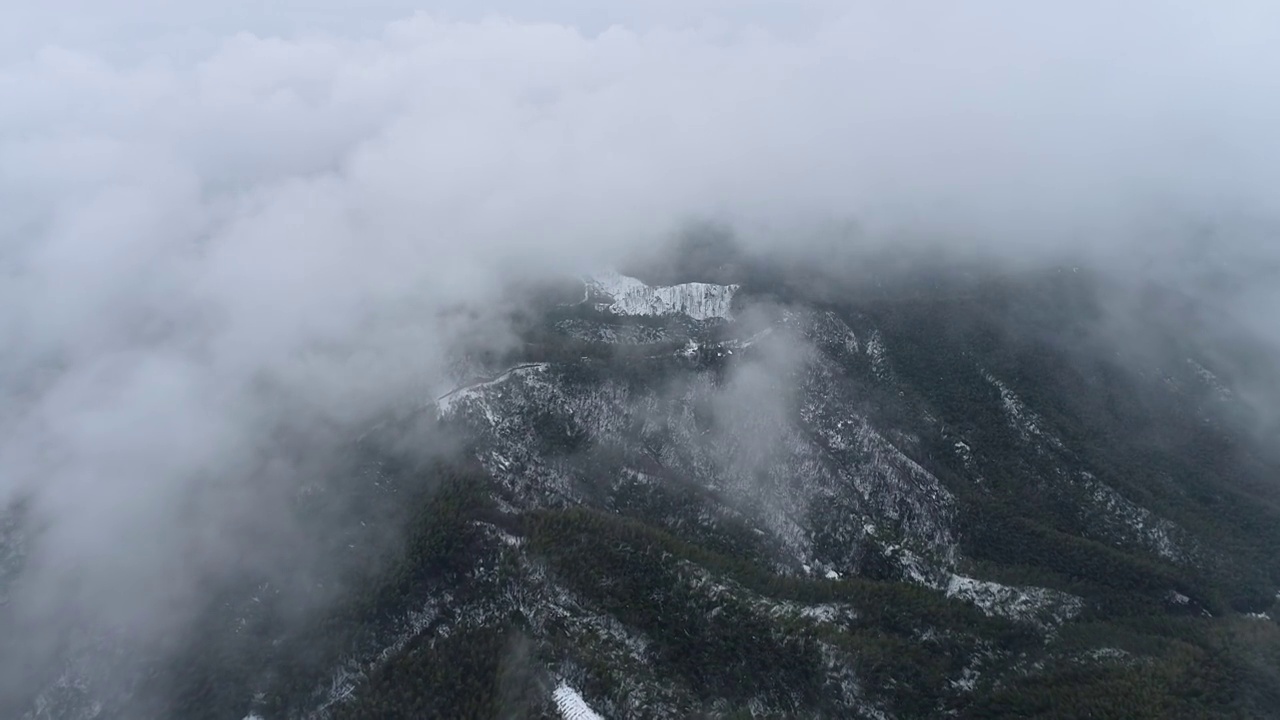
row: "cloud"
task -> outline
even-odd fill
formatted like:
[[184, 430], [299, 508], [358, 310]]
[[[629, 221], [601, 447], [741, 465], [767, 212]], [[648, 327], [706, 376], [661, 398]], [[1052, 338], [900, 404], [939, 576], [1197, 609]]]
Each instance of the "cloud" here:
[[[450, 338], [476, 331], [443, 310], [465, 304], [490, 311], [507, 279], [598, 268], [634, 247], [657, 243], [692, 217], [724, 221], [757, 247], [813, 252], [802, 239], [855, 220], [861, 244], [925, 237], [1022, 260], [1073, 252], [1106, 261], [1123, 248], [1159, 248], [1192, 220], [1211, 222], [1242, 259], [1273, 257], [1280, 169], [1280, 11], [1268, 3], [1074, 3], [1055, 8], [992, 0], [974, 3], [805, 3], [786, 13], [765, 5], [661, 3], [636, 20], [617, 7], [568, 2], [511, 9], [529, 20], [482, 17], [460, 5], [384, 23], [403, 9], [390, 1], [354, 13], [335, 2], [268, 16], [235, 3], [220, 20], [199, 4], [80, 9], [115, 20], [71, 26], [40, 9], [9, 10], [9, 26], [36, 29], [0, 67], [0, 359], [0, 500], [28, 496], [46, 523], [33, 573], [92, 567], [83, 598], [116, 594], [101, 611], [141, 617], [184, 600], [154, 591], [184, 586], [172, 576], [235, 556], [208, 538], [255, 508], [253, 478], [280, 471], [271, 432], [286, 423], [356, 430], [390, 405], [441, 390]], [[171, 511], [209, 486], [223, 488], [193, 526]], [[155, 34], [129, 23], [152, 17]], [[195, 558], [168, 549], [197, 546]], [[492, 343], [506, 339], [495, 321]]]

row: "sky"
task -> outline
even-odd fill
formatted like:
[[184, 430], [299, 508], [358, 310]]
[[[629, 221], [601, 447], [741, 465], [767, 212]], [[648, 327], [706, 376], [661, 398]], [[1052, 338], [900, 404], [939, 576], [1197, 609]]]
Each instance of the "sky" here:
[[831, 0], [798, 0], [786, 4], [761, 0], [719, 0], [634, 2], [630, 0], [490, 0], [480, 3], [457, 0], [370, 0], [358, 3], [349, 0], [231, 0], [221, 3], [199, 3], [188, 0], [136, 0], [100, 2], [93, 0], [52, 0], [46, 3], [10, 7], [2, 12], [13, 19], [5, 24], [3, 49], [9, 57], [21, 57], [44, 45], [55, 43], [135, 56], [161, 48], [167, 53], [205, 52], [227, 35], [245, 31], [260, 35], [285, 35], [307, 32], [376, 34], [388, 23], [420, 12], [455, 21], [473, 21], [497, 15], [524, 21], [542, 21], [574, 26], [592, 35], [618, 24], [642, 31], [659, 27], [737, 27], [752, 24], [787, 33], [810, 31], [820, 22], [838, 13], [842, 3]]
[[[289, 422], [353, 432], [403, 397], [427, 398], [448, 388], [444, 357], [453, 338], [471, 330], [442, 310], [464, 304], [497, 314], [492, 300], [511, 279], [602, 268], [634, 248], [657, 245], [692, 219], [727, 222], [750, 245], [805, 254], [823, 230], [855, 220], [866, 244], [928, 240], [1021, 262], [1072, 256], [1107, 265], [1142, 253], [1176, 269], [1191, 228], [1213, 227], [1215, 251], [1235, 268], [1275, 267], [1280, 197], [1280, 6], [1267, 2], [926, 2], [590, 2], [579, 0], [516, 2], [55, 0], [0, 8], [0, 504], [25, 497], [46, 527], [35, 552], [45, 593], [74, 586], [113, 622], [127, 624], [189, 602], [184, 578], [231, 555], [218, 532], [256, 502], [259, 479], [305, 472], [280, 461], [268, 438]], [[1230, 310], [1262, 337], [1280, 338], [1274, 319], [1277, 286], [1264, 274]], [[195, 520], [171, 512], [198, 490], [209, 502]]]

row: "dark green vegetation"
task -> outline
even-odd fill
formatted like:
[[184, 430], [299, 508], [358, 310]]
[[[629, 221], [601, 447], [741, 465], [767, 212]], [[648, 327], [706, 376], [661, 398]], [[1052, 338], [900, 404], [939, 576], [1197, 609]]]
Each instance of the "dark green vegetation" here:
[[[1109, 310], [1089, 278], [1058, 271], [1027, 279], [987, 283], [944, 297], [875, 303], [865, 311], [894, 349], [894, 368], [947, 425], [951, 434], [969, 439], [986, 483], [966, 504], [967, 550], [972, 557], [1045, 569], [1069, 579], [1094, 582], [1142, 594], [1176, 588], [1214, 613], [1260, 611], [1271, 606], [1280, 573], [1280, 508], [1276, 460], [1216, 405], [1222, 403], [1186, 366], [1198, 348], [1159, 333], [1161, 317], [1152, 316], [1143, 336], [1125, 338], [1124, 356], [1113, 350], [1122, 339], [1097, 335], [1101, 315]], [[1137, 503], [1205, 540], [1205, 563], [1193, 572], [1094, 543], [1082, 513], [1089, 503], [1064, 483], [1048, 487], [1025, 481], [1032, 476], [1052, 477], [1065, 467], [1087, 471]], [[1028, 453], [1010, 424], [1000, 421], [999, 392], [981, 377], [982, 368], [1005, 380], [1027, 405], [1034, 408], [1065, 447], [1048, 453]], [[952, 490], [969, 494], [973, 488], [958, 483]], [[1112, 332], [1133, 332], [1129, 325]]]
[[[763, 695], [785, 714], [811, 712], [840, 715], [840, 689], [830, 684], [818, 643], [821, 639], [850, 654], [851, 670], [870, 683], [894, 688], [891, 694], [896, 710], [913, 714], [933, 712], [948, 702], [945, 694], [938, 694], [948, 674], [960, 671], [966, 656], [981, 647], [983, 633], [1010, 649], [1032, 647], [1035, 638], [1008, 623], [990, 620], [969, 607], [916, 587], [858, 580], [834, 581], [779, 577], [748, 561], [727, 557], [647, 525], [588, 510], [537, 512], [530, 520], [535, 549], [545, 556], [573, 589], [653, 639], [662, 670], [671, 682], [688, 682], [699, 696], [725, 699], [732, 706]], [[735, 592], [709, 597], [692, 586], [687, 575], [704, 571], [742, 591], [742, 595], [766, 603], [846, 603], [865, 611], [838, 626], [815, 629], [796, 619], [766, 621]], [[948, 637], [923, 639], [921, 635], [928, 629], [960, 628]]]

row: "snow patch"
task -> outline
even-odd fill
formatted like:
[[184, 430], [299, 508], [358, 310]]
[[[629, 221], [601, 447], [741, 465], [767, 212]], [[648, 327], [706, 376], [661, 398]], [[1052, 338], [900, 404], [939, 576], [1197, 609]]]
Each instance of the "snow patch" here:
[[1139, 543], [1162, 557], [1175, 562], [1182, 561], [1186, 555], [1174, 539], [1177, 529], [1172, 522], [1156, 516], [1148, 510], [1123, 497], [1119, 492], [1099, 480], [1091, 473], [1086, 471], [1080, 473], [1076, 482], [1089, 492], [1096, 507], [1105, 511], [1103, 515], [1122, 525], [1127, 540]]
[[1058, 450], [1064, 449], [1060, 440], [1043, 429], [1042, 421], [1037, 414], [1027, 408], [1020, 398], [1004, 383], [988, 371], [983, 369], [982, 373], [985, 379], [997, 389], [1001, 397], [1002, 404], [1010, 424], [1021, 436], [1023, 440], [1029, 442], [1034, 439], [1047, 441], [1049, 445]]
[[803, 607], [799, 611], [799, 616], [822, 623], [831, 623], [840, 618], [845, 609], [841, 606], [829, 603]]
[[603, 720], [603, 717], [592, 709], [578, 691], [566, 683], [562, 682], [553, 693], [553, 698], [560, 713], [564, 720]]
[[890, 376], [886, 355], [886, 346], [879, 331], [875, 330], [865, 344], [865, 352], [870, 361], [873, 373], [879, 380], [889, 380]]
[[949, 682], [953, 689], [964, 692], [972, 692], [975, 688], [978, 680], [980, 676], [977, 670], [973, 668], [967, 667], [963, 669], [960, 677]]
[[1212, 372], [1199, 363], [1189, 357], [1186, 361], [1196, 375], [1222, 399], [1226, 400], [1232, 398], [1232, 391]]
[[944, 592], [949, 597], [961, 599], [974, 604], [987, 616], [999, 616], [1032, 623], [1044, 627], [1058, 625], [1079, 613], [1083, 608], [1083, 601], [1079, 598], [1064, 592], [1038, 587], [1013, 587], [954, 574], [950, 578]]

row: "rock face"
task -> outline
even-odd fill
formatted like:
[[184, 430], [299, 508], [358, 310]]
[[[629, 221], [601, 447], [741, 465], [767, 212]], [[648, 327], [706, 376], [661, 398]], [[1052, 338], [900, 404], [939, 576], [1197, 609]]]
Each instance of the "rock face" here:
[[600, 304], [609, 312], [625, 316], [651, 316], [684, 315], [696, 320], [731, 319], [733, 297], [739, 286], [693, 282], [667, 286], [650, 286], [637, 279], [614, 272], [604, 272], [585, 281], [589, 298], [593, 293], [607, 301]]
[[[350, 599], [297, 627], [269, 623], [271, 603], [285, 601], [268, 583], [225, 594], [204, 627], [218, 653], [194, 646], [166, 659], [156, 717], [670, 717], [977, 717], [1090, 714], [1121, 706], [1160, 716], [1197, 716], [1221, 699], [1243, 716], [1272, 705], [1274, 691], [1229, 680], [1272, 672], [1259, 658], [1280, 647], [1274, 628], [1280, 517], [1240, 493], [1277, 469], [1241, 445], [1196, 445], [1195, 456], [1171, 450], [1205, 432], [1207, 407], [1231, 397], [1201, 363], [1179, 361], [1177, 382], [1070, 354], [1040, 341], [1073, 317], [1037, 316], [1031, 333], [1001, 312], [1068, 306], [1038, 281], [1016, 288], [1018, 303], [936, 300], [819, 302], [771, 287], [698, 283], [657, 286], [609, 272], [586, 281], [582, 303], [541, 308], [524, 332], [526, 350], [501, 365], [474, 371], [412, 420], [459, 439], [464, 455], [424, 471], [394, 451], [406, 431], [390, 422], [360, 442], [361, 471], [339, 491], [360, 500], [344, 503], [344, 546], [369, 542], [365, 528], [403, 511], [408, 536], [390, 569], [356, 572]], [[34, 699], [25, 717], [89, 717], [130, 707], [127, 700], [107, 699], [69, 663]], [[1241, 621], [1260, 632], [1239, 658], [1218, 654], [1216, 636]], [[1121, 431], [1144, 423], [1148, 434], [1137, 444]], [[1215, 492], [1212, 509], [1197, 503], [1208, 487]], [[82, 715], [47, 713], [54, 707], [77, 707]], [[1079, 367], [1107, 374], [1106, 387]], [[1185, 389], [1204, 385], [1203, 404]]]

